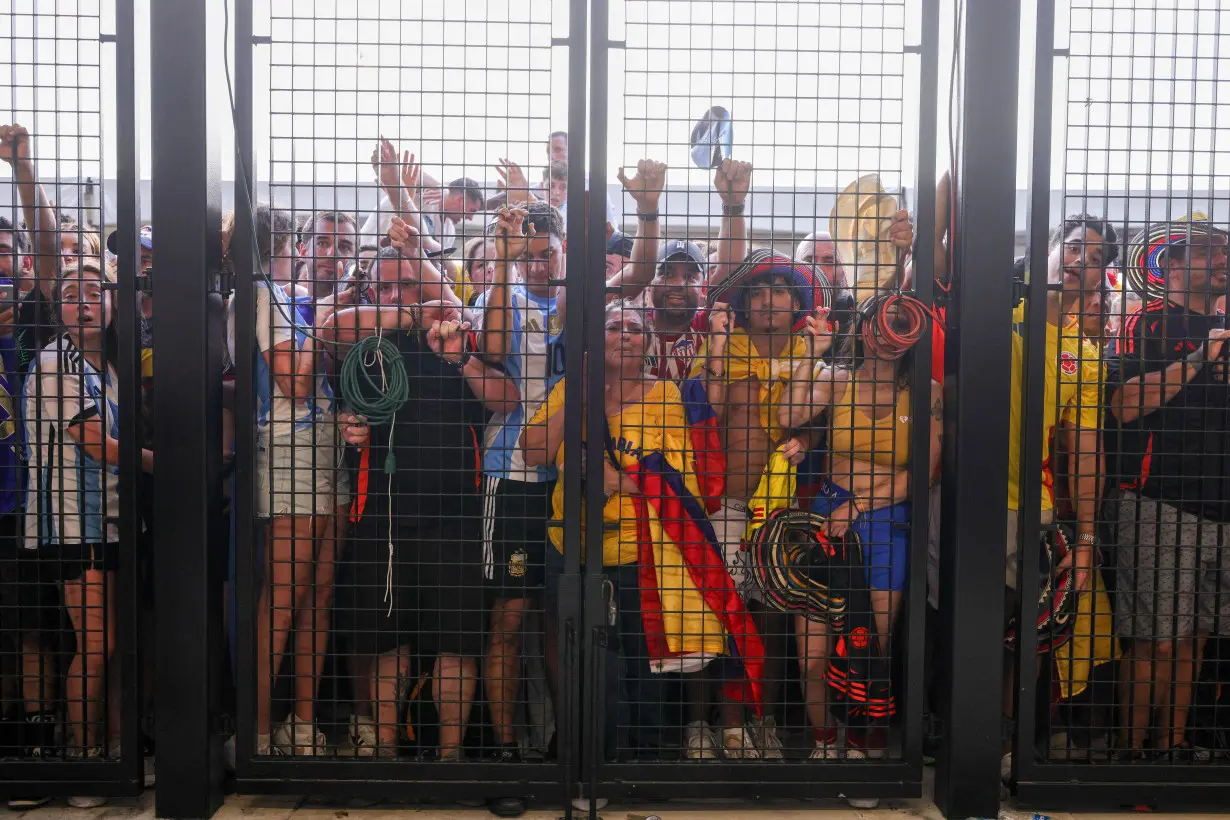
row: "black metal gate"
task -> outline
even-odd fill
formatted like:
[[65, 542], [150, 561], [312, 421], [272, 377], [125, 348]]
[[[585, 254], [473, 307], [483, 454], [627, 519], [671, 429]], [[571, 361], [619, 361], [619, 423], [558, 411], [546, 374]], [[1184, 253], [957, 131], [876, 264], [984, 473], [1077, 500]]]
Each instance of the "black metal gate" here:
[[[1185, 314], [1218, 328], [1216, 301], [1224, 298], [1224, 181], [1203, 151], [1224, 105], [1216, 89], [1226, 77], [1225, 55], [1215, 45], [1225, 17], [1217, 6], [1162, 10], [1147, 4], [1071, 3], [1062, 15], [1054, 2], [1038, 2], [1034, 67], [1032, 191], [1026, 240], [1028, 259], [1053, 258], [1080, 233], [1083, 270], [1103, 268], [1074, 294], [1067, 279], [1049, 284], [1040, 264], [1024, 265], [1017, 292], [1033, 307], [1054, 299], [1074, 302], [1058, 346], [1041, 343], [1052, 321], [1036, 306], [1028, 310], [1021, 414], [1028, 420], [1021, 439], [1020, 585], [1016, 624], [1031, 623], [1040, 594], [1055, 622], [1018, 631], [1011, 775], [1018, 796], [1029, 805], [1184, 806], [1225, 804], [1227, 779], [1224, 641], [1216, 610], [1226, 590], [1202, 585], [1224, 574], [1225, 518], [1199, 482], [1220, 474], [1224, 443], [1210, 440], [1193, 445], [1192, 403], [1224, 419], [1225, 397], [1190, 373], [1172, 379], [1163, 400], [1121, 398], [1134, 378], [1166, 367], [1171, 350], [1197, 350], [1208, 335], [1171, 317]], [[1065, 578], [1029, 571], [1056, 562], [1056, 532], [1091, 534], [1097, 561], [1079, 610], [1058, 604]], [[1064, 401], [1035, 386], [1050, 381], [1057, 367], [1061, 381], [1079, 370], [1080, 410], [1102, 414], [1099, 421], [1065, 419], [1053, 432], [1046, 422]], [[1126, 65], [1151, 77], [1148, 90], [1123, 79]], [[1079, 489], [1092, 467], [1096, 460], [1097, 492]], [[1192, 445], [1211, 459], [1200, 464], [1181, 454]], [[1220, 242], [1222, 283], [1195, 270], [1216, 269]], [[1062, 336], [1084, 337], [1080, 354]], [[1208, 530], [1187, 540], [1200, 520]], [[1053, 179], [1060, 180], [1058, 198], [1050, 194]], [[1072, 430], [1093, 429], [1096, 441]]]
[[[33, 176], [30, 192], [14, 183], [8, 234], [13, 255], [5, 284], [6, 312], [25, 302], [5, 329], [3, 413], [6, 479], [3, 636], [5, 752], [0, 764], [0, 791], [10, 800], [89, 796], [93, 798], [139, 795], [143, 785], [142, 685], [139, 645], [150, 637], [142, 613], [149, 600], [152, 545], [145, 540], [141, 449], [148, 445], [143, 420], [141, 292], [151, 292], [140, 275], [137, 71], [133, 59], [138, 28], [132, 0], [119, 0], [106, 14], [97, 7], [65, 7], [48, 16], [32, 6], [10, 8], [5, 23], [4, 119], [28, 130], [5, 144], [5, 160], [22, 182], [26, 156]], [[72, 278], [84, 303], [91, 274], [100, 281], [99, 301], [109, 302], [116, 345], [112, 363], [120, 384], [108, 387], [113, 407], [100, 413], [118, 432], [116, 449], [90, 466], [117, 479], [115, 494], [100, 492], [92, 523], [65, 499], [75, 491], [53, 467], [62, 454], [54, 440], [20, 427], [67, 422], [54, 411], [55, 402], [86, 402], [87, 371], [56, 366], [49, 345], [66, 332], [88, 359], [94, 355], [71, 326], [50, 320]], [[94, 523], [128, 547], [100, 557], [117, 544], [96, 544], [93, 561], [83, 557], [78, 542]], [[57, 516], [59, 538], [46, 538], [46, 514]], [[111, 260], [104, 260], [102, 242], [106, 230], [114, 230]], [[112, 172], [119, 183], [110, 203], [104, 181]], [[102, 122], [114, 125], [115, 146], [107, 145]], [[43, 483], [26, 487], [29, 471], [42, 472]], [[115, 85], [108, 87], [104, 67], [115, 65]], [[31, 245], [15, 241], [16, 231], [25, 231]]]

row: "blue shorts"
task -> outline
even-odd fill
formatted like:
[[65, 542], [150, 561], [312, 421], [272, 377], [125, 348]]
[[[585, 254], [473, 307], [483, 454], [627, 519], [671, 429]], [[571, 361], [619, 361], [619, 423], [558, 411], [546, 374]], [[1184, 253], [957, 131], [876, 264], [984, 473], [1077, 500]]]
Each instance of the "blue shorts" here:
[[[851, 528], [861, 539], [868, 586], [873, 590], [903, 591], [905, 587], [908, 574], [910, 503], [902, 503], [862, 514], [854, 520]], [[824, 516], [851, 498], [852, 494], [829, 479], [821, 484], [812, 504], [811, 510]]]

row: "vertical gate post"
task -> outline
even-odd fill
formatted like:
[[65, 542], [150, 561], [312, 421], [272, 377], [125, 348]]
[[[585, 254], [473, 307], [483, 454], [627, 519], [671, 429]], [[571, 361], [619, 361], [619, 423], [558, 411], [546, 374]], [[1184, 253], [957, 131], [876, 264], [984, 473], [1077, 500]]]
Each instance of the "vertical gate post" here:
[[958, 271], [946, 350], [945, 446], [942, 495], [941, 608], [944, 741], [937, 762], [935, 801], [947, 817], [994, 817], [998, 812], [1003, 660], [1003, 627], [1010, 379], [1010, 335], [1015, 219], [1018, 65], [1020, 0], [981, 0], [966, 3], [962, 42], [961, 155], [954, 254]]
[[225, 122], [220, 5], [193, 0], [161, 0], [151, 3], [152, 212], [159, 234], [156, 264], [161, 273], [155, 338], [158, 371], [176, 376], [159, 381], [155, 415], [166, 421], [156, 429], [155, 450], [159, 468], [156, 492], [157, 721], [160, 772], [155, 814], [164, 818], [208, 817], [221, 805], [221, 754], [211, 721], [218, 677], [210, 655], [221, 625], [220, 579], [210, 577], [208, 532], [220, 493], [221, 443], [221, 340], [223, 309], [216, 282], [220, 265], [220, 193], [218, 129]]

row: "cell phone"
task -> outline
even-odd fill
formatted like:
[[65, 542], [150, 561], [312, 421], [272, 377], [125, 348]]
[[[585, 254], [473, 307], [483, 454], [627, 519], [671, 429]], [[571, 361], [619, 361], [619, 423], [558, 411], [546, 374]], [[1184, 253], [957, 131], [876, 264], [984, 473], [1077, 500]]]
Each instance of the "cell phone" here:
[[6, 306], [14, 300], [14, 291], [15, 293], [14, 283], [5, 281], [7, 282], [0, 282], [0, 310], [7, 309]]

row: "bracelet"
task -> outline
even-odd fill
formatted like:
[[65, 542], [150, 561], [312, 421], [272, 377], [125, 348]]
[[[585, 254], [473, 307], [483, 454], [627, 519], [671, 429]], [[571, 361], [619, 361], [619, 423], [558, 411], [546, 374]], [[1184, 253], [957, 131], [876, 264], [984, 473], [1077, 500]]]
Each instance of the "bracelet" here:
[[637, 212], [637, 218], [639, 222], [658, 222], [659, 214], [658, 210], [650, 213]]
[[742, 215], [744, 212], [745, 204], [742, 203], [738, 204], [723, 204], [722, 209], [723, 215], [730, 216]]
[[1097, 537], [1089, 533], [1080, 534], [1077, 539], [1078, 544], [1084, 544], [1092, 546], [1097, 546]]

